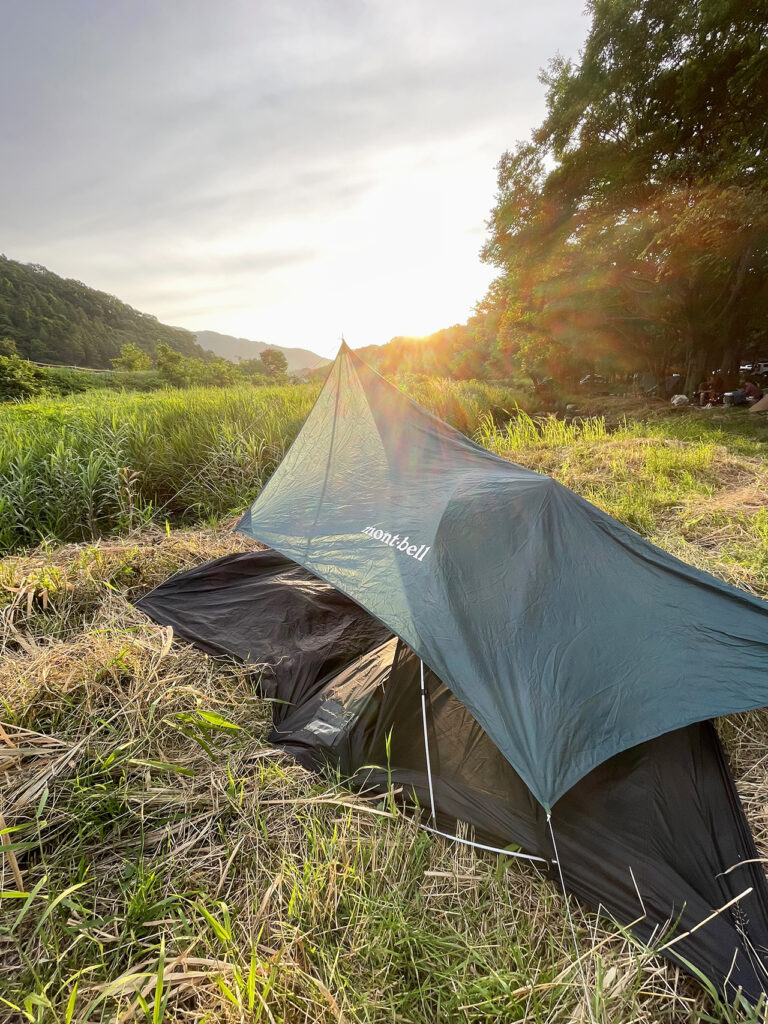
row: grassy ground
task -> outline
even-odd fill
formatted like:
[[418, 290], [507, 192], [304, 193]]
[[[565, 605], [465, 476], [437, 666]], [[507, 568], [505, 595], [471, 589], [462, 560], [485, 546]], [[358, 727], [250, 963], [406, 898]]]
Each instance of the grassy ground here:
[[[39, 550], [0, 561], [0, 807], [3, 850], [0, 863], [0, 1021], [149, 1021], [378, 1022], [495, 1021], [563, 1022], [589, 1019], [560, 893], [533, 868], [428, 838], [389, 806], [353, 798], [339, 780], [315, 778], [263, 743], [269, 712], [246, 675], [180, 644], [132, 609], [128, 601], [177, 569], [241, 548], [248, 542], [221, 529], [169, 531], [145, 528], [119, 541]], [[480, 439], [506, 457], [553, 474], [681, 557], [764, 596], [768, 593], [768, 493], [763, 426], [746, 419], [712, 422], [698, 415], [607, 430], [602, 422], [536, 425], [522, 417], [504, 430], [484, 422]], [[574, 909], [593, 1016], [600, 1024], [699, 1021], [759, 1021], [759, 1013], [718, 1006], [699, 986], [595, 917]], [[768, 855], [768, 794], [763, 767], [768, 716], [755, 713], [726, 720], [721, 727], [762, 857]]]
[[[53, 541], [79, 541], [126, 531], [153, 522], [174, 524], [213, 521], [247, 505], [266, 481], [300, 428], [319, 390], [313, 385], [269, 387], [200, 388], [140, 394], [95, 393], [0, 406], [0, 553]], [[521, 396], [504, 388], [469, 382], [414, 378], [403, 382], [417, 400], [464, 432], [474, 432], [485, 413], [514, 408]]]

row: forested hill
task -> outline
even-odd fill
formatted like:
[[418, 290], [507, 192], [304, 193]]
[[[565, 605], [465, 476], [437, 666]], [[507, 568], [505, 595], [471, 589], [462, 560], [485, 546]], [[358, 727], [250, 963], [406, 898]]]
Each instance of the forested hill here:
[[17, 262], [0, 254], [0, 338], [12, 338], [19, 354], [35, 361], [103, 368], [111, 368], [111, 359], [119, 356], [122, 344], [133, 343], [153, 356], [160, 341], [187, 356], [202, 357], [206, 355], [191, 332], [161, 324], [155, 317], [138, 311], [109, 294], [90, 288], [76, 280], [62, 278], [42, 266]]

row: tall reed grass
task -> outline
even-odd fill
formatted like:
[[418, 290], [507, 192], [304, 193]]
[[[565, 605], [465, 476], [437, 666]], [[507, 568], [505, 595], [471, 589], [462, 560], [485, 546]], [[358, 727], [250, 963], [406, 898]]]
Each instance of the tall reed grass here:
[[311, 387], [236, 388], [232, 389], [198, 389], [148, 394], [94, 394], [33, 402], [0, 408], [0, 550], [12, 550], [50, 540], [81, 540], [135, 527], [154, 517], [174, 521], [220, 515], [249, 501], [272, 471], [302, 423], [316, 394]]
[[[212, 520], [244, 508], [258, 493], [298, 432], [318, 393], [317, 385], [170, 390], [148, 394], [114, 394], [103, 392], [0, 406], [0, 551], [13, 551], [48, 541], [80, 541], [129, 530], [153, 521], [178, 524]], [[504, 408], [514, 408], [517, 397], [503, 388], [453, 381], [415, 379], [406, 382], [416, 400], [464, 432], [473, 433], [486, 413], [504, 417]]]

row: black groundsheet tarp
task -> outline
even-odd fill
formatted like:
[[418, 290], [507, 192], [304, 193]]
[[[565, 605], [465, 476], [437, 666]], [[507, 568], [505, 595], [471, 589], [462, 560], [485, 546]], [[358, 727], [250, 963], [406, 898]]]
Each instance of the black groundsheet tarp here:
[[[739, 985], [753, 1002], [768, 985], [765, 963], [768, 946], [768, 886], [718, 738], [710, 721], [672, 731], [612, 756], [575, 784], [555, 804], [552, 816], [566, 887], [592, 908], [608, 914], [643, 940], [674, 940], [751, 887], [751, 893], [664, 952], [669, 958], [687, 960], [731, 996]], [[429, 807], [417, 658], [401, 641], [347, 597], [273, 550], [231, 555], [172, 578], [136, 603], [144, 612], [211, 654], [230, 656], [252, 665], [264, 695], [275, 698], [272, 741], [310, 768], [337, 767], [354, 787], [383, 792], [389, 777], [405, 798]], [[459, 821], [469, 825], [477, 839], [500, 847], [513, 843], [530, 854], [553, 858], [544, 809], [465, 706], [427, 669], [429, 739], [438, 825], [452, 833]]]

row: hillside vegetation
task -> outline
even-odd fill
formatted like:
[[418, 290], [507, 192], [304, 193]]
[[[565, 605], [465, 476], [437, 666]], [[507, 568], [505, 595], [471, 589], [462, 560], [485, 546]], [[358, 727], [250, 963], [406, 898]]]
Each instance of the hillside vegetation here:
[[[43, 550], [0, 560], [0, 760], [6, 852], [0, 860], [0, 1022], [97, 1021], [345, 1022], [349, 1024], [521, 1021], [531, 1024], [590, 1020], [562, 895], [534, 866], [456, 846], [421, 833], [395, 802], [354, 798], [337, 777], [316, 778], [264, 743], [271, 706], [256, 695], [255, 681], [236, 667], [199, 653], [132, 609], [130, 601], [174, 572], [251, 544], [226, 530], [172, 531], [149, 526], [125, 540]], [[757, 594], [768, 595], [768, 481], [764, 426], [736, 415], [713, 423], [697, 415], [608, 428], [601, 418], [570, 424], [519, 417], [505, 424], [480, 417], [478, 437], [495, 452], [536, 469], [545, 469], [679, 556]], [[722, 1006], [676, 968], [571, 904], [595, 1024], [759, 1024], [763, 1011]], [[768, 857], [768, 795], [763, 764], [768, 718], [762, 711], [724, 720], [720, 727], [761, 856]], [[217, 393], [231, 404], [236, 423], [238, 394]], [[170, 397], [175, 416], [189, 394]], [[196, 418], [211, 396], [199, 395]]]
[[44, 267], [33, 264], [23, 264], [0, 255], [0, 338], [11, 338], [21, 356], [32, 360], [109, 369], [125, 343], [134, 343], [153, 356], [161, 342], [188, 356], [204, 357], [204, 353], [190, 332], [162, 324], [154, 317], [136, 310], [112, 296], [89, 287], [78, 281], [62, 278]]
[[154, 361], [158, 355], [158, 346], [164, 345], [188, 358], [210, 361], [211, 353], [231, 361], [258, 360], [264, 351], [276, 349], [284, 354], [291, 372], [324, 365], [328, 362], [307, 349], [287, 349], [207, 331], [197, 334], [160, 323], [155, 316], [140, 312], [113, 296], [71, 279], [64, 279], [41, 265], [20, 263], [0, 254], [0, 341], [9, 338], [19, 356], [32, 361], [109, 370], [125, 345], [137, 348]]
[[154, 363], [150, 355], [133, 343], [123, 345], [117, 358], [112, 360], [115, 369], [99, 371], [52, 365], [39, 366], [19, 356], [12, 339], [0, 339], [0, 403], [18, 402], [38, 398], [78, 394], [96, 390], [137, 391], [144, 392], [174, 388], [199, 387], [225, 387], [244, 382], [254, 385], [287, 383], [290, 379], [286, 371], [286, 358], [281, 351], [265, 348], [260, 356], [235, 364], [219, 356], [187, 357], [163, 342], [158, 343]]

